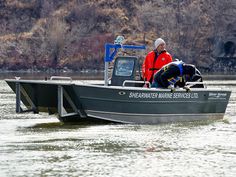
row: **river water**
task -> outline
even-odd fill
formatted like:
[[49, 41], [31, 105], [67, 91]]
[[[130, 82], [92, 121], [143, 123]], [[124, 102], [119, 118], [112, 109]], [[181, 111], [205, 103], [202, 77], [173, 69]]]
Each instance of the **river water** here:
[[214, 84], [220, 83], [222, 88], [230, 88], [233, 92], [223, 120], [179, 123], [175, 123], [155, 125], [124, 125], [120, 124], [86, 125], [64, 125], [57, 120], [54, 116], [49, 116], [46, 114], [32, 114], [28, 113], [20, 114], [15, 114], [15, 96], [7, 85], [4, 80], [0, 80], [0, 177], [23, 176], [31, 177], [40, 176], [48, 176], [105, 177], [155, 177], [159, 176], [200, 177], [234, 177], [236, 174], [236, 81], [232, 80], [208, 81]]

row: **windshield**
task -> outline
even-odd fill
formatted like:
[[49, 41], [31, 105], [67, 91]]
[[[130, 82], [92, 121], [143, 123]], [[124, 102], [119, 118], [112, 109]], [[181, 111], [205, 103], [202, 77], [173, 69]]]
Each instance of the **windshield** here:
[[133, 71], [134, 65], [134, 60], [118, 60], [115, 68], [115, 75], [118, 76], [131, 76]]

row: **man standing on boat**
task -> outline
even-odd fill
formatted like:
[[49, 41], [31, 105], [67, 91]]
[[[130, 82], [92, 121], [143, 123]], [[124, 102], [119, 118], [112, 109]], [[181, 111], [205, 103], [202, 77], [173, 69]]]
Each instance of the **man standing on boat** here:
[[161, 38], [157, 38], [154, 44], [155, 49], [148, 53], [144, 61], [142, 66], [142, 70], [143, 80], [148, 81], [151, 83], [152, 83], [153, 79], [153, 75], [160, 69], [165, 65], [169, 63], [173, 60], [171, 55], [166, 51], [166, 45], [165, 41]]

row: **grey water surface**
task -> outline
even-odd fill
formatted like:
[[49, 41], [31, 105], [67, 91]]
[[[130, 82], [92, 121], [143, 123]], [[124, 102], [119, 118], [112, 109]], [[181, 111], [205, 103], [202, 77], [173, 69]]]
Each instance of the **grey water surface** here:
[[[92, 125], [88, 124], [78, 125], [64, 125], [58, 121], [56, 117], [45, 114], [34, 114], [30, 113], [20, 114], [15, 114], [15, 96], [7, 85], [4, 80], [0, 80], [0, 177], [23, 176], [31, 177], [42, 176], [48, 176], [105, 177], [155, 177], [159, 176], [200, 177], [232, 177], [236, 176], [236, 80], [226, 80], [209, 81], [214, 84], [219, 83], [219, 87], [232, 89], [233, 92], [223, 120], [194, 122], [177, 123], [154, 125], [136, 125], [106, 124]], [[212, 87], [217, 87], [217, 85], [212, 85]]]

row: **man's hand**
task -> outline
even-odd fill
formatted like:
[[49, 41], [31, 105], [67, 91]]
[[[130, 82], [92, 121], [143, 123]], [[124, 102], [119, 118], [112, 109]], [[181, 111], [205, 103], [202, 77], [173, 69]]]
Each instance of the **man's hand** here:
[[170, 91], [173, 92], [175, 91], [175, 89], [174, 85], [169, 85], [168, 88], [172, 90]]
[[185, 92], [190, 92], [192, 90], [187, 86], [182, 87], [187, 91]]

